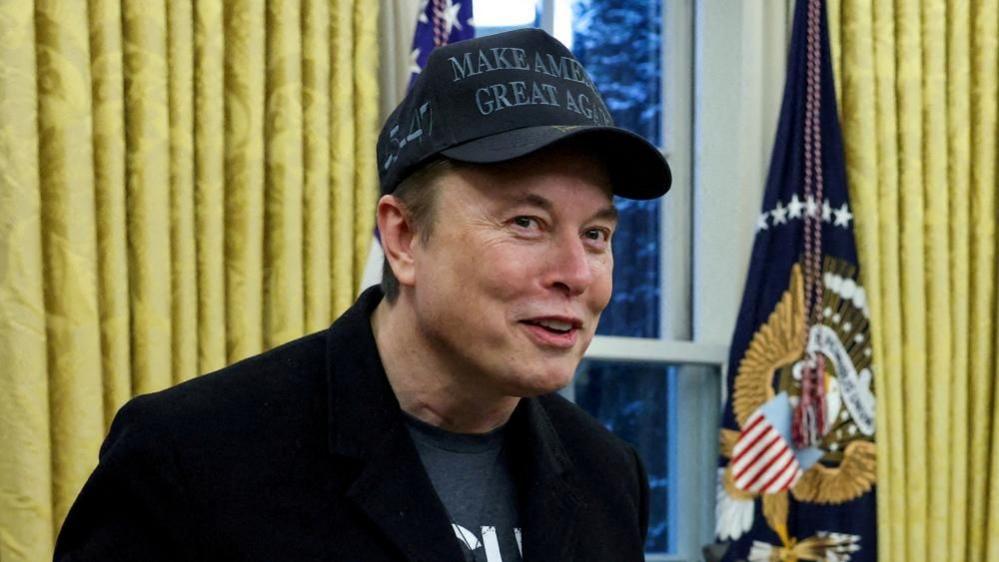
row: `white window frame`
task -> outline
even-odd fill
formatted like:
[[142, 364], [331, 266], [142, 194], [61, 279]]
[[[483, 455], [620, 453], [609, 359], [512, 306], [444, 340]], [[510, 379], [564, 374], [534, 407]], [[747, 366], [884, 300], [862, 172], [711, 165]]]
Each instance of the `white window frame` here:
[[[586, 354], [588, 360], [713, 366], [717, 376], [678, 377], [669, 406], [671, 422], [682, 426], [670, 448], [670, 474], [684, 484], [671, 490], [669, 513], [678, 515], [673, 555], [647, 555], [648, 562], [701, 561], [703, 545], [714, 542], [718, 428], [729, 344], [740, 304], [779, 111], [793, 4], [789, 1], [755, 0], [662, 0], [662, 150], [672, 169], [674, 187], [662, 202], [660, 339], [596, 336]], [[542, 28], [554, 34], [555, 0], [542, 0]]]

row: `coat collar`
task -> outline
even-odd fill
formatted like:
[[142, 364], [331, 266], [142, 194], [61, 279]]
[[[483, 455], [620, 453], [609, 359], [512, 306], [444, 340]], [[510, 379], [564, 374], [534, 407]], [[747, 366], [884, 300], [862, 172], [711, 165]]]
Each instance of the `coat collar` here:
[[389, 384], [376, 344], [369, 318], [384, 295], [376, 285], [363, 292], [355, 304], [336, 320], [327, 333], [327, 369], [329, 400], [329, 444], [331, 452], [350, 457], [362, 459], [367, 458], [374, 443], [401, 422], [400, 406]]
[[[377, 286], [364, 291], [353, 306], [336, 321], [327, 333], [327, 356], [329, 407], [329, 448], [333, 455], [350, 458], [360, 463], [360, 469], [346, 493], [410, 560], [461, 560], [458, 544], [450, 528], [446, 512], [438, 499], [405, 426], [399, 404], [387, 379], [370, 324], [370, 316], [384, 295]], [[524, 559], [563, 560], [573, 526], [574, 514], [580, 503], [575, 488], [569, 482], [572, 463], [540, 399], [521, 399], [510, 421], [517, 480], [521, 490], [521, 520], [524, 531]]]
[[522, 399], [511, 418], [510, 435], [517, 435], [522, 441], [512, 448], [515, 467], [521, 468], [515, 475], [521, 492], [520, 517], [523, 533], [523, 556], [525, 560], [575, 560], [571, 547], [576, 520], [575, 514], [582, 504], [578, 490], [572, 480], [572, 463], [558, 434], [540, 399]]
[[370, 324], [370, 316], [383, 296], [377, 287], [364, 291], [355, 304], [336, 321], [327, 333], [327, 359], [329, 402], [329, 445], [331, 454], [340, 457], [335, 466], [348, 465], [358, 468], [345, 482], [345, 494], [409, 561], [458, 561], [462, 558], [445, 510], [437, 496], [404, 424], [399, 404], [387, 380]]

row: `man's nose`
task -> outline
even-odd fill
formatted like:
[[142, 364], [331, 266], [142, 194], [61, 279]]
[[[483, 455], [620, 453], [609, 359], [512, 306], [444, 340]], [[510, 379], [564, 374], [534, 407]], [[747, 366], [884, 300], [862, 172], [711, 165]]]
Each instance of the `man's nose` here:
[[594, 279], [593, 265], [582, 240], [576, 235], [567, 235], [559, 238], [552, 248], [547, 275], [547, 285], [562, 291], [571, 296], [582, 294], [592, 283]]

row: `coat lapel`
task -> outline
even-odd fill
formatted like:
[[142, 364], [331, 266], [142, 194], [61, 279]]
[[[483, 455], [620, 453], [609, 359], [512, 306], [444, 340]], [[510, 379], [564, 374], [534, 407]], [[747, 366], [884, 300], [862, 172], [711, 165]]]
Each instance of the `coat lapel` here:
[[403, 421], [399, 405], [385, 375], [370, 326], [370, 315], [382, 296], [376, 289], [370, 289], [360, 296], [357, 303], [335, 323], [328, 333], [327, 357], [329, 389], [329, 443], [330, 453], [357, 467], [356, 476], [346, 489], [346, 495], [409, 561], [462, 561], [460, 549], [445, 510], [436, 494]]
[[450, 521], [426, 474], [408, 433], [403, 426], [387, 434], [368, 458], [362, 470], [347, 492], [347, 497], [356, 504], [397, 548], [411, 561], [462, 561], [459, 544], [451, 527]]
[[576, 515], [581, 505], [580, 495], [570, 479], [572, 464], [550, 420], [541, 405], [539, 399], [523, 399], [511, 421], [517, 434], [524, 441], [517, 449], [519, 472], [517, 476], [521, 483], [522, 497], [521, 506], [523, 533], [523, 560], [570, 560], [575, 559], [572, 549], [576, 527]]

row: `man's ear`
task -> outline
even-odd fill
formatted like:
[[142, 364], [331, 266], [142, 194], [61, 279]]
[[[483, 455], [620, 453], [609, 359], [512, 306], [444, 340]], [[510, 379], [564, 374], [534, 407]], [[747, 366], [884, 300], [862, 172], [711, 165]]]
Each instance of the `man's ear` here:
[[410, 285], [414, 283], [415, 274], [413, 249], [417, 239], [409, 213], [401, 200], [393, 195], [384, 195], [379, 200], [377, 206], [377, 223], [384, 255], [400, 285]]

